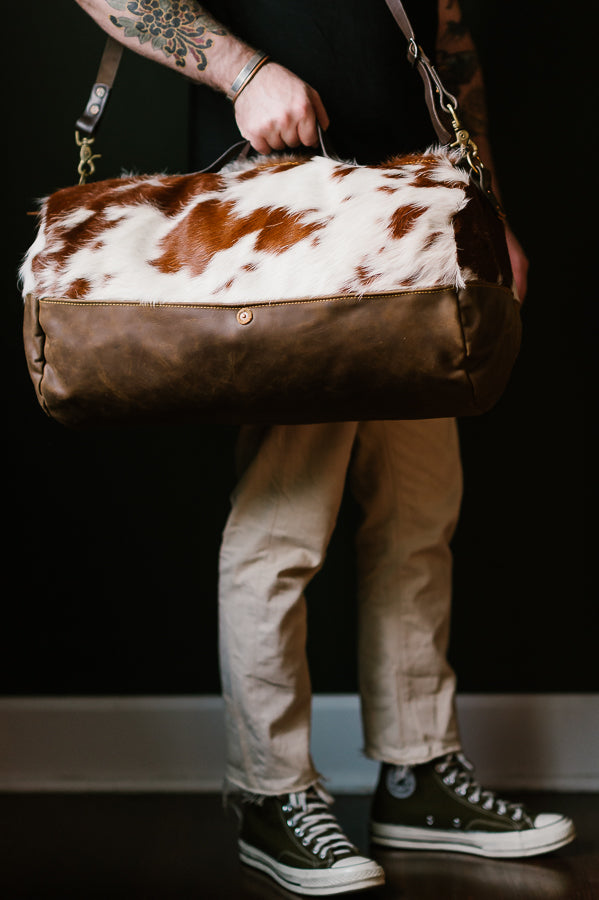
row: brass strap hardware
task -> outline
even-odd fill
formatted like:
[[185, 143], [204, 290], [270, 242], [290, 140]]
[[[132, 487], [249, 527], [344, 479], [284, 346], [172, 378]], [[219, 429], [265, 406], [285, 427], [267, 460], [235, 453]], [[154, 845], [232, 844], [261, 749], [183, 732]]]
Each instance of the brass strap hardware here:
[[491, 175], [484, 165], [478, 153], [478, 148], [467, 129], [463, 128], [457, 115], [457, 108], [448, 103], [445, 107], [451, 118], [455, 139], [450, 146], [459, 150], [465, 158], [470, 168], [471, 174], [476, 180], [481, 190], [491, 203], [500, 219], [505, 219], [505, 213], [491, 186]]
[[77, 171], [80, 177], [79, 184], [84, 184], [88, 178], [94, 173], [95, 169], [94, 159], [100, 158], [101, 154], [93, 154], [91, 145], [95, 142], [93, 137], [80, 137], [79, 131], [75, 131], [75, 139], [76, 143], [80, 148], [80, 157]]

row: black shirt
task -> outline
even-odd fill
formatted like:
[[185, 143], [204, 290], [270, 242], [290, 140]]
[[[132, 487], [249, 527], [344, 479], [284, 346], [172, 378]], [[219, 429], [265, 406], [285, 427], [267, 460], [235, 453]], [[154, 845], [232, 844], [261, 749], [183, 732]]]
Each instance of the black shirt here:
[[[426, 107], [421, 79], [406, 59], [407, 42], [383, 0], [208, 0], [206, 7], [235, 34], [295, 73], [319, 92], [331, 122], [328, 134], [334, 150], [339, 156], [363, 163], [380, 162], [397, 153], [423, 149], [436, 140]], [[223, 96], [203, 86], [192, 90], [191, 140], [192, 166], [203, 168], [240, 137], [235, 123], [231, 103]], [[433, 58], [438, 23], [437, 0], [406, 0], [405, 7], [413, 26], [417, 40], [429, 56]]]

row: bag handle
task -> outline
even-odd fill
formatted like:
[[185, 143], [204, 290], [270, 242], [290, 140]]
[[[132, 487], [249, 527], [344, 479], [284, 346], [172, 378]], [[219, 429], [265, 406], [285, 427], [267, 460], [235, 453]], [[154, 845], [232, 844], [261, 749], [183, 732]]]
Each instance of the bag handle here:
[[[423, 81], [426, 102], [433, 127], [440, 142], [459, 149], [469, 165], [473, 177], [500, 217], [504, 219], [504, 213], [492, 190], [490, 174], [480, 159], [476, 145], [458, 119], [458, 103], [456, 97], [445, 88], [433, 64], [417, 42], [413, 28], [401, 0], [384, 0], [408, 43], [407, 60], [415, 66]], [[92, 152], [92, 145], [113, 86], [124, 49], [123, 45], [110, 36], [107, 39], [94, 85], [84, 111], [76, 123], [75, 140], [80, 149], [78, 172], [81, 185], [95, 170], [94, 160], [100, 156]], [[207, 173], [217, 171], [234, 158], [247, 154], [251, 145], [246, 141], [241, 141], [232, 146], [210, 166], [203, 171]], [[335, 157], [320, 127], [318, 131], [321, 151], [326, 157]]]

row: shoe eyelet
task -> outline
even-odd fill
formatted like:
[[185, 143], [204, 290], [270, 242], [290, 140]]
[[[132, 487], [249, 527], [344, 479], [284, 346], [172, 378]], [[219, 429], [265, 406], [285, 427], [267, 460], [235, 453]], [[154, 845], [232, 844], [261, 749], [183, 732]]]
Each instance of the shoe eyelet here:
[[460, 828], [462, 824], [460, 817], [456, 817], [452, 820], [452, 824], [454, 828]]
[[435, 820], [433, 815], [427, 815], [426, 818], [426, 824], [429, 826], [433, 826], [435, 821]]

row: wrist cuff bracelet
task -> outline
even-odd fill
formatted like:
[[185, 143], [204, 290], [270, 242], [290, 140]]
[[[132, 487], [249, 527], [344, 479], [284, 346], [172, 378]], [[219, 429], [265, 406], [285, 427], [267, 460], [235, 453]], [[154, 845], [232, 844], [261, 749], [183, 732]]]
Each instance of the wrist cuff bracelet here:
[[268, 55], [261, 52], [256, 52], [240, 71], [227, 92], [227, 98], [234, 103], [241, 92], [258, 71], [260, 67], [266, 63], [269, 59]]

